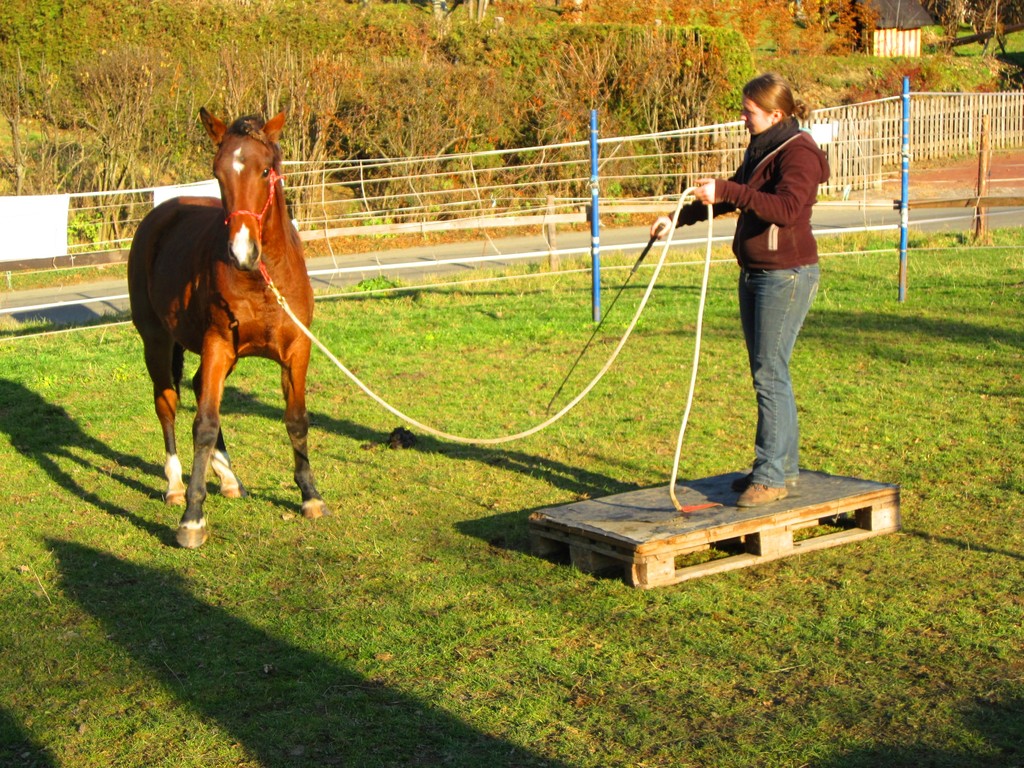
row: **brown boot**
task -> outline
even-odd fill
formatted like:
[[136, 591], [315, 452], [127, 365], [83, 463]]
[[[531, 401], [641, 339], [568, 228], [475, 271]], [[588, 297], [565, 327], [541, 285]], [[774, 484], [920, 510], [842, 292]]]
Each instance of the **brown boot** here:
[[752, 507], [783, 499], [788, 496], [788, 492], [785, 487], [779, 488], [774, 488], [758, 483], [752, 483], [743, 492], [737, 500], [736, 507]]
[[[730, 486], [733, 491], [740, 493], [746, 490], [750, 486], [753, 476], [751, 472], [745, 475], [732, 481]], [[792, 490], [796, 488], [798, 481], [798, 476], [791, 478], [787, 477], [785, 480], [787, 490]]]

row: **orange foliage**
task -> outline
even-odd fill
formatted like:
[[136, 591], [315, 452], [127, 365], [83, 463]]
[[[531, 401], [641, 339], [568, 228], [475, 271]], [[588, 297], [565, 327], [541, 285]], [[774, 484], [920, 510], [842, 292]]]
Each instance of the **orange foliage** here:
[[752, 49], [771, 48], [784, 52], [821, 53], [825, 52], [842, 53], [855, 50], [860, 46], [861, 27], [872, 25], [856, 0], [803, 0], [799, 4], [791, 0], [659, 0], [578, 0], [560, 0], [559, 7], [563, 21], [647, 25], [660, 23], [684, 26], [697, 24], [735, 29], [745, 37]]

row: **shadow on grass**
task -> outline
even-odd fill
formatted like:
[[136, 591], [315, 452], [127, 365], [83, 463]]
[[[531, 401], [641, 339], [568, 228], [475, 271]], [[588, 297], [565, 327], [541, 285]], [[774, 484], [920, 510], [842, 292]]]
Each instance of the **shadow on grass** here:
[[834, 758], [808, 763], [814, 768], [918, 768], [925, 766], [936, 768], [1009, 768], [1024, 765], [1024, 743], [1021, 738], [1024, 728], [1024, 697], [1018, 694], [1002, 698], [977, 699], [964, 714], [964, 723], [983, 739], [987, 746], [984, 752], [966, 750], [958, 751], [917, 744], [883, 745], [853, 751]]
[[79, 483], [63, 465], [71, 462], [87, 470], [91, 474], [107, 474], [144, 499], [153, 496], [153, 489], [116, 470], [106, 472], [101, 465], [105, 461], [119, 467], [126, 467], [142, 473], [162, 475], [162, 468], [118, 451], [85, 433], [68, 412], [19, 383], [0, 378], [0, 431], [7, 434], [14, 449], [36, 463], [56, 485], [112, 516], [122, 518], [166, 544], [174, 543], [174, 532], [168, 528], [141, 517], [106, 500]]
[[1000, 549], [957, 538], [936, 535], [926, 530], [903, 529], [903, 534], [916, 537], [926, 541], [937, 542], [943, 545], [957, 548], [969, 552], [980, 552], [1002, 556], [1012, 559], [1024, 561], [1024, 553], [1007, 549]]
[[[529, 536], [528, 521], [531, 514], [545, 507], [536, 508], [498, 514], [479, 518], [460, 521], [455, 524], [455, 529], [464, 535], [472, 537], [485, 542], [496, 550], [514, 551], [533, 556], [534, 552]], [[564, 554], [547, 554], [546, 559], [565, 565], [571, 564], [567, 545]], [[621, 577], [621, 568], [618, 573]]]
[[0, 707], [0, 764], [6, 768], [55, 768], [58, 764], [45, 748], [32, 740], [30, 736], [23, 731], [17, 721], [4, 709]]
[[[36, 464], [54, 484], [109, 515], [127, 520], [165, 545], [174, 546], [174, 532], [172, 528], [140, 516], [100, 496], [81, 483], [68, 468], [70, 462], [86, 470], [85, 477], [104, 474], [116, 480], [142, 500], [154, 497], [154, 488], [118, 470], [124, 468], [162, 480], [163, 468], [119, 451], [85, 432], [65, 409], [48, 401], [20, 383], [0, 378], [0, 432], [7, 434], [13, 448]], [[515, 451], [459, 446], [420, 436], [414, 449], [426, 453], [444, 454], [461, 461], [474, 461], [545, 479], [553, 486], [578, 494], [604, 495], [629, 488], [606, 477], [554, 461]], [[228, 387], [222, 411], [258, 415], [280, 423], [281, 456], [290, 455], [281, 406], [266, 404], [253, 395]], [[362, 444], [386, 444], [389, 436], [346, 420], [312, 413], [311, 419], [319, 428]], [[299, 497], [296, 488], [293, 499], [275, 499], [275, 503], [288, 507], [297, 506]], [[230, 449], [231, 425], [229, 420], [224, 427]], [[313, 445], [312, 462], [317, 471], [317, 447]], [[184, 447], [191, 457], [191, 440]], [[245, 483], [245, 466], [238, 471]], [[186, 473], [190, 468], [190, 460], [186, 460]]]
[[340, 666], [335, 659], [293, 645], [195, 597], [178, 575], [122, 561], [107, 553], [72, 542], [49, 539], [66, 595], [102, 624], [109, 640], [121, 646], [189, 711], [223, 729], [265, 768], [292, 766], [530, 766], [557, 768], [565, 764], [535, 755], [517, 745], [476, 730], [428, 702], [422, 701]]
[[[937, 353], [935, 349], [927, 345], [907, 343], [913, 341], [909, 336], [937, 339], [963, 344], [990, 346], [993, 342], [1024, 349], [1024, 336], [1014, 327], [999, 328], [961, 321], [952, 316], [945, 319], [936, 319], [914, 316], [867, 312], [862, 313], [828, 309], [813, 309], [801, 332], [801, 340], [805, 345], [810, 338], [827, 348], [862, 349], [865, 353], [902, 362], [909, 358], [926, 358]], [[948, 350], [942, 350], [944, 356]]]
[[[593, 495], [602, 496], [640, 487], [616, 481], [608, 477], [559, 462], [522, 452], [505, 449], [457, 444], [416, 433], [414, 446], [405, 450], [414, 450], [422, 453], [446, 455], [454, 460], [474, 462], [502, 468], [546, 481], [553, 487], [581, 495]], [[347, 438], [362, 446], [386, 448], [389, 435], [346, 420], [320, 413], [310, 412], [311, 424], [333, 435]], [[283, 446], [288, 441], [283, 424], [283, 410], [282, 406], [267, 404], [252, 394], [228, 387], [222, 405], [222, 413], [241, 413], [260, 416], [281, 423], [281, 437]], [[314, 473], [317, 472], [317, 446], [313, 445], [310, 450]], [[230, 450], [230, 424], [225, 427], [225, 436]], [[244, 483], [244, 467], [237, 468]]]

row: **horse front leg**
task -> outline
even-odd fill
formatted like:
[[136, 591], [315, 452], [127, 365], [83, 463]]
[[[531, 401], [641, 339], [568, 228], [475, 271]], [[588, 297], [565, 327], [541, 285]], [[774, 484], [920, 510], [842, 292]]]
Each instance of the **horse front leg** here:
[[302, 514], [309, 519], [316, 519], [331, 513], [317, 489], [308, 455], [308, 437], [309, 419], [305, 404], [305, 381], [308, 362], [308, 349], [304, 359], [290, 365], [282, 364], [282, 386], [285, 402], [284, 422], [293, 448], [294, 464], [294, 479], [300, 490], [302, 499]]
[[217, 446], [220, 429], [220, 419], [219, 410], [223, 394], [225, 379], [234, 361], [225, 361], [209, 353], [204, 347], [201, 382], [198, 391], [197, 413], [193, 425], [193, 440], [194, 450], [192, 471], [186, 493], [186, 509], [179, 523], [176, 539], [179, 545], [185, 548], [194, 549], [200, 547], [209, 538], [209, 528], [202, 508], [207, 495], [206, 480]]

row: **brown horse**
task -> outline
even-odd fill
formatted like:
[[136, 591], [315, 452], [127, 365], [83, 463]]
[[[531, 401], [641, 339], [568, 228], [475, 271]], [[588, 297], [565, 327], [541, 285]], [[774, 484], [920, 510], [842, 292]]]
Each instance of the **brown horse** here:
[[[220, 408], [226, 380], [240, 357], [266, 357], [280, 364], [285, 405], [284, 419], [294, 453], [294, 478], [301, 491], [303, 515], [315, 519], [329, 512], [316, 488], [307, 453], [308, 416], [305, 405], [305, 389], [311, 342], [287, 316], [267, 285], [272, 280], [296, 316], [308, 326], [313, 314], [313, 296], [299, 238], [288, 214], [281, 182], [281, 153], [278, 141], [285, 119], [284, 112], [265, 123], [258, 117], [242, 117], [229, 127], [202, 108], [200, 117], [217, 150], [212, 168], [221, 188], [222, 202], [209, 198], [178, 198], [159, 205], [144, 218], [133, 240], [128, 262], [128, 278], [132, 320], [143, 340], [146, 367], [153, 382], [153, 396], [166, 450], [167, 503], [187, 505], [176, 534], [179, 545], [189, 548], [201, 547], [210, 534], [203, 512], [208, 471], [211, 466], [219, 478], [222, 496], [239, 497], [246, 493], [232, 471], [220, 426]], [[192, 382], [198, 407], [193, 426], [194, 457], [191, 478], [186, 489], [176, 448], [175, 425], [185, 349], [200, 355], [200, 364]]]

